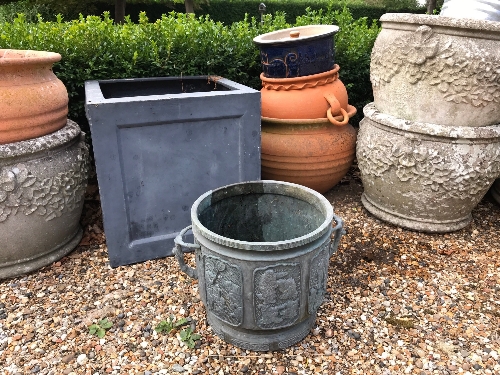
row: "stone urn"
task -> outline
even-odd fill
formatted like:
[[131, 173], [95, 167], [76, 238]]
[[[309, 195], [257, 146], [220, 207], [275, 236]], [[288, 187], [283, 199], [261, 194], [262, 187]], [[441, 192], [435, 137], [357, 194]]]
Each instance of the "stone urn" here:
[[357, 158], [364, 189], [362, 200], [364, 207], [375, 216], [393, 224], [415, 230], [427, 232], [449, 232], [465, 227], [471, 220], [471, 211], [477, 205], [500, 174], [500, 125], [477, 127], [461, 127], [410, 121], [380, 112], [372, 102], [364, 108], [365, 118], [361, 121], [357, 145]]
[[371, 57], [370, 76], [373, 88], [375, 106], [380, 112], [410, 121], [423, 122], [456, 127], [476, 127], [493, 125], [500, 122], [500, 23], [491, 21], [453, 18], [429, 15], [411, 14], [389, 14], [381, 16], [382, 29], [374, 44]]
[[61, 55], [53, 52], [22, 50], [0, 49], [0, 144], [4, 144], [21, 141], [38, 137], [57, 131], [65, 126], [68, 112], [68, 95], [65, 86], [55, 75], [52, 71], [52, 65], [61, 59]]
[[[327, 118], [294, 120], [288, 119], [275, 119], [263, 117], [261, 131], [262, 152], [261, 157], [263, 179], [286, 181], [304, 185], [321, 193], [325, 193], [338, 183], [347, 173], [354, 160], [356, 144], [356, 130], [349, 124], [338, 126], [333, 125]], [[356, 112], [355, 107], [349, 106], [349, 116], [353, 116]], [[339, 121], [344, 116], [339, 116]]]
[[62, 257], [74, 249], [81, 239], [82, 231], [79, 225], [87, 182], [88, 166], [88, 148], [84, 141], [84, 135], [75, 122], [68, 120], [62, 129], [47, 135], [24, 141], [0, 145], [0, 279], [11, 277], [43, 267]]

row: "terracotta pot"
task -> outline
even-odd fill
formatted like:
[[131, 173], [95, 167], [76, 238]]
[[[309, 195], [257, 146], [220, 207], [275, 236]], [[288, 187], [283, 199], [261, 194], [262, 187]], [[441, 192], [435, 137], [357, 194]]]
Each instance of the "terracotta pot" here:
[[[311, 188], [321, 193], [328, 191], [342, 179], [350, 168], [354, 159], [356, 143], [356, 130], [349, 124], [342, 126], [333, 126], [328, 119], [296, 120], [287, 120], [262, 118], [262, 128], [261, 132], [262, 152], [261, 156], [262, 170], [262, 179], [278, 180], [295, 183]], [[351, 117], [356, 112], [354, 107], [350, 106]]]
[[52, 52], [20, 50], [0, 49], [0, 144], [10, 143], [39, 137], [56, 131], [64, 127], [68, 112], [68, 95], [65, 86], [55, 75], [52, 71], [52, 64], [60, 60], [62, 55]]
[[500, 22], [453, 18], [429, 15], [413, 14], [388, 14], [381, 16], [382, 29], [375, 42], [371, 55], [370, 76], [373, 88], [374, 102], [377, 109], [383, 113], [411, 121], [418, 121], [442, 125], [476, 127], [500, 124]]
[[357, 145], [357, 158], [364, 189], [362, 200], [364, 207], [375, 216], [390, 223], [415, 230], [429, 232], [448, 232], [460, 229], [468, 225], [472, 218], [471, 212], [484, 196], [500, 173], [500, 125], [484, 127], [455, 127], [410, 121], [380, 113], [371, 102], [364, 109], [365, 118], [361, 121]]
[[[262, 106], [262, 117], [281, 119], [308, 119], [329, 118], [332, 123], [336, 125], [343, 125], [347, 124], [349, 117], [347, 113], [348, 105], [348, 97], [346, 88], [339, 78], [339, 66], [335, 64], [335, 68], [327, 72], [303, 77], [289, 78], [266, 78], [262, 73], [260, 77], [264, 86], [261, 90]], [[339, 120], [334, 117], [339, 115], [343, 115]]]

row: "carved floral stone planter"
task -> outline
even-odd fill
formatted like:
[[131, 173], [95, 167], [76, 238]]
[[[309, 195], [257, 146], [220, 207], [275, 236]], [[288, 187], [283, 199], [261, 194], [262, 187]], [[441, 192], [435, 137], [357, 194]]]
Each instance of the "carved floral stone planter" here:
[[77, 124], [68, 119], [66, 126], [51, 134], [25, 141], [0, 146], [0, 279], [19, 275], [43, 267], [62, 257], [74, 249], [80, 241], [82, 234], [79, 224], [87, 181], [88, 167], [88, 149], [84, 141], [84, 136]]
[[382, 30], [377, 38], [372, 51], [370, 71], [375, 106], [381, 112], [411, 121], [419, 121], [443, 125], [475, 127], [492, 125], [500, 123], [500, 23], [491, 21], [460, 19], [429, 15], [409, 14], [386, 14], [381, 17]]
[[500, 174], [500, 125], [483, 127], [454, 127], [408, 121], [379, 112], [372, 103], [363, 108], [365, 117], [360, 124], [357, 147], [357, 158], [364, 187], [362, 201], [365, 208], [378, 218], [394, 224], [411, 229], [429, 232], [448, 232], [462, 228], [470, 222], [472, 209], [477, 205]]
[[58, 130], [65, 126], [68, 109], [68, 95], [65, 86], [55, 75], [52, 71], [52, 65], [61, 59], [61, 55], [53, 52], [22, 50], [0, 49], [0, 144], [22, 141], [42, 136]]

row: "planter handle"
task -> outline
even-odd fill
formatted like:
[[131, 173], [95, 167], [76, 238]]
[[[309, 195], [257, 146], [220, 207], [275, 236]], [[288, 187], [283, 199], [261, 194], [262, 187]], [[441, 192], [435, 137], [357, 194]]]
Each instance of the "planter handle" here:
[[175, 245], [172, 251], [176, 258], [182, 271], [190, 277], [194, 279], [198, 279], [197, 270], [185, 264], [184, 260], [184, 256], [182, 248], [187, 248], [191, 250], [195, 250], [200, 249], [200, 245], [196, 244], [186, 243], [184, 242], [182, 237], [184, 236], [186, 232], [192, 228], [192, 225], [189, 226], [180, 231], [178, 235], [174, 238]]
[[343, 227], [343, 220], [339, 217], [334, 214], [334, 219], [337, 223], [333, 230], [335, 238], [331, 241], [330, 246], [330, 257], [336, 252], [340, 241], [341, 237], [346, 233]]
[[[327, 117], [332, 124], [338, 126], [342, 126], [347, 124], [349, 120], [349, 117], [346, 110], [345, 110], [341, 107], [339, 102], [337, 98], [336, 98], [334, 94], [327, 94], [324, 97], [328, 102], [330, 104], [330, 108], [327, 111]], [[341, 113], [343, 117], [342, 121], [339, 121], [334, 118], [333, 113], [338, 113], [340, 112]]]

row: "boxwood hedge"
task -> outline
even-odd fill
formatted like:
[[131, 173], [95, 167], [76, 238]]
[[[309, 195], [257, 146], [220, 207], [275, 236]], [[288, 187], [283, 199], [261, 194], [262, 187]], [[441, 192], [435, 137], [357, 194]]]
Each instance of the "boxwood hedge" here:
[[37, 22], [28, 22], [21, 13], [13, 21], [0, 23], [0, 48], [45, 50], [59, 52], [63, 59], [54, 65], [54, 72], [66, 85], [70, 98], [70, 118], [78, 122], [84, 130], [89, 129], [84, 114], [84, 84], [85, 80], [140, 77], [201, 75], [218, 75], [257, 89], [260, 85], [259, 75], [261, 70], [258, 49], [251, 41], [256, 35], [296, 25], [315, 24], [339, 24], [340, 32], [336, 35], [337, 61], [341, 67], [341, 79], [347, 86], [351, 103], [361, 109], [364, 104], [373, 98], [369, 78], [370, 52], [379, 30], [377, 23], [369, 24], [365, 18], [355, 20], [348, 9], [336, 10], [332, 9], [314, 10], [308, 8], [304, 14], [298, 17], [293, 25], [288, 23], [283, 13], [267, 14], [263, 26], [257, 19], [246, 17], [242, 20], [228, 25], [213, 20], [208, 16], [196, 16], [173, 12], [162, 15], [160, 19], [150, 23], [145, 13], [140, 13], [137, 24], [129, 19], [122, 25], [115, 24], [107, 12], [100, 16], [89, 16], [66, 22], [59, 16], [53, 21], [45, 21], [39, 17]]

